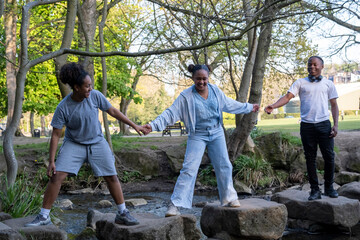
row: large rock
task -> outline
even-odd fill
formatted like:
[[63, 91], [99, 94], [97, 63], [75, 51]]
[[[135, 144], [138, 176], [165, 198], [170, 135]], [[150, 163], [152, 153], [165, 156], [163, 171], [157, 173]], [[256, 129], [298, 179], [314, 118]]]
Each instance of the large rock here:
[[347, 154], [344, 154], [344, 158], [343, 161], [345, 161], [346, 166], [346, 170], [349, 171], [356, 172], [360, 173], [360, 149], [357, 145], [353, 144], [355, 145], [346, 146]]
[[277, 132], [261, 136], [256, 139], [258, 148], [264, 157], [264, 159], [271, 163], [272, 166], [277, 169], [283, 169], [292, 172], [300, 171], [305, 172], [306, 170], [306, 163], [302, 147], [298, 147], [291, 145], [286, 141], [281, 138], [281, 133]]
[[152, 214], [147, 213], [139, 214], [133, 214], [140, 223], [139, 225], [129, 226], [121, 225], [114, 223], [115, 214], [103, 214], [99, 212], [93, 212], [92, 215], [97, 218], [96, 225], [96, 235], [99, 240], [139, 240], [167, 239], [172, 240], [172, 239], [181, 240], [193, 240], [202, 238], [199, 230], [196, 226], [196, 217], [192, 215], [183, 215], [165, 218], [162, 218]]
[[183, 163], [186, 149], [186, 146], [174, 146], [172, 147], [168, 147], [166, 150], [166, 154], [169, 160], [169, 163], [171, 167], [172, 171], [176, 172], [174, 173], [179, 173], [182, 168]]
[[322, 196], [322, 199], [312, 201], [308, 201], [309, 193], [307, 192], [295, 190], [285, 190], [287, 191], [280, 192], [273, 195], [271, 200], [280, 203], [285, 204], [287, 208], [289, 218], [308, 220], [324, 224], [335, 225], [339, 225], [345, 227], [351, 227], [357, 224], [360, 219], [360, 205], [359, 201], [343, 197], [333, 198]]
[[67, 238], [67, 233], [53, 225], [42, 226], [34, 227], [24, 227], [25, 224], [30, 222], [36, 217], [34, 216], [30, 216], [30, 217], [11, 219], [6, 220], [2, 222], [4, 224], [8, 226], [13, 230], [10, 231], [14, 231], [19, 232], [27, 239], [46, 240], [52, 239], [50, 240], [66, 240]]
[[159, 157], [156, 152], [150, 151], [131, 150], [127, 149], [126, 151], [124, 150], [116, 153], [119, 158], [120, 158], [121, 162], [120, 164], [124, 165], [130, 168], [135, 169], [141, 173], [143, 175], [148, 175], [157, 176], [159, 175], [160, 165]]
[[248, 239], [252, 238], [259, 239], [277, 239], [281, 237], [285, 228], [287, 221], [287, 211], [285, 205], [256, 198], [250, 198], [239, 201], [241, 202], [241, 207], [237, 208], [222, 207], [216, 204], [208, 204], [203, 208], [200, 222], [203, 233], [210, 238], [227, 239], [232, 239], [243, 238]]
[[[320, 170], [324, 170], [324, 164], [325, 166], [324, 160], [321, 153], [320, 149], [318, 149], [317, 154], [316, 161], [317, 169]], [[334, 160], [335, 166], [335, 172], [339, 172], [341, 169], [341, 162], [340, 158], [339, 158], [337, 153], [335, 151], [335, 156]]]
[[5, 220], [10, 219], [12, 218], [10, 214], [4, 212], [0, 212], [0, 222]]
[[343, 185], [351, 182], [358, 181], [360, 178], [360, 174], [358, 173], [353, 172], [341, 171], [336, 176], [334, 181], [338, 184]]
[[346, 184], [340, 187], [338, 190], [339, 195], [349, 198], [354, 199], [360, 200], [360, 182], [352, 182], [347, 184]]
[[238, 193], [245, 194], [243, 193], [247, 194], [252, 195], [253, 192], [251, 188], [249, 187], [244, 183], [236, 179], [234, 181], [234, 187], [237, 192]]

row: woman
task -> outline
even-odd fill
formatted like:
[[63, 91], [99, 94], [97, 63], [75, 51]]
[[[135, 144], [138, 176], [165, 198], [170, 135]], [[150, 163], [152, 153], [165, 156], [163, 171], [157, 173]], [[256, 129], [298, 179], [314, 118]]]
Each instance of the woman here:
[[210, 67], [206, 65], [191, 65], [188, 66], [188, 71], [192, 74], [192, 78], [194, 85], [183, 91], [170, 107], [149, 124], [145, 125], [149, 132], [154, 130], [160, 131], [180, 120], [184, 123], [189, 134], [183, 167], [178, 178], [171, 198], [171, 202], [165, 216], [173, 216], [181, 214], [177, 207], [191, 208], [195, 183], [198, 171], [205, 148], [207, 147], [209, 157], [215, 170], [218, 185], [220, 201], [223, 206], [236, 207], [240, 206], [237, 194], [233, 186], [232, 175], [232, 166], [229, 159], [224, 134], [222, 127], [222, 111], [237, 114], [255, 112], [260, 108], [258, 104], [241, 103], [227, 97], [217, 86], [208, 83]]
[[[131, 121], [117, 109], [113, 107], [99, 91], [92, 89], [92, 82], [89, 75], [80, 64], [73, 63], [68, 63], [61, 68], [60, 75], [60, 80], [71, 87], [73, 91], [62, 100], [57, 107], [51, 123], [53, 130], [50, 143], [49, 164], [47, 170], [47, 174], [50, 178], [49, 182], [44, 195], [43, 205], [39, 214], [32, 222], [24, 226], [38, 226], [52, 224], [49, 215], [51, 207], [58, 195], [62, 183], [68, 175], [76, 175], [84, 162], [88, 161], [92, 168], [96, 176], [102, 176], [107, 183], [110, 192], [119, 210], [116, 215], [115, 222], [120, 224], [133, 225], [139, 224], [137, 220], [131, 216], [125, 206], [124, 197], [114, 164], [115, 160], [107, 142], [103, 136], [101, 125], [98, 119], [98, 109], [105, 111], [115, 118], [133, 127], [139, 135], [146, 130], [142, 127], [135, 124]], [[56, 163], [55, 158], [58, 143], [62, 133], [62, 129], [65, 124], [66, 127], [65, 136], [61, 147], [58, 153]]]

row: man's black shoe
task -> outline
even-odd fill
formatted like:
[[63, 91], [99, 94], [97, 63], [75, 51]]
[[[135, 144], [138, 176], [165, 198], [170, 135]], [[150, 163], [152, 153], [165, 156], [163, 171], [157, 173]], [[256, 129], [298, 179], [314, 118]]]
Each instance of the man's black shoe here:
[[319, 190], [311, 190], [310, 195], [308, 199], [310, 201], [314, 200], [321, 199], [321, 191]]
[[329, 197], [332, 198], [338, 198], [339, 195], [338, 194], [336, 190], [335, 190], [331, 187], [332, 188], [325, 189], [324, 194], [324, 195]]

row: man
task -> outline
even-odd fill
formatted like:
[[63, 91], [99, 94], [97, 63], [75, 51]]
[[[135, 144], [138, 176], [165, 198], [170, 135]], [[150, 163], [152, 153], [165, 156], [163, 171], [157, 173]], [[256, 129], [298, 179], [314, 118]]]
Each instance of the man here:
[[[265, 111], [269, 114], [275, 109], [285, 105], [294, 97], [299, 94], [301, 105], [301, 121], [300, 132], [306, 160], [308, 174], [311, 190], [309, 200], [321, 199], [321, 193], [319, 186], [317, 175], [316, 166], [317, 146], [319, 145], [325, 164], [325, 172], [324, 176], [325, 182], [325, 188], [324, 195], [334, 198], [338, 198], [338, 193], [333, 189], [334, 169], [334, 137], [337, 136], [339, 111], [337, 102], [338, 95], [333, 82], [320, 75], [324, 67], [324, 63], [322, 58], [318, 56], [313, 56], [308, 59], [307, 69], [309, 73], [308, 77], [299, 79], [294, 82], [288, 91], [287, 94], [274, 103], [265, 107]], [[332, 128], [329, 120], [328, 101], [330, 102], [334, 125]]]

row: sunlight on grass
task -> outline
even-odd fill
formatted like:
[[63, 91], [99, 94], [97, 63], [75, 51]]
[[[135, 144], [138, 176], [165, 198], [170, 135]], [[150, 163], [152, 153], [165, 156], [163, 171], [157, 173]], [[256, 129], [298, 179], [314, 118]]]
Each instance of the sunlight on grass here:
[[[282, 131], [283, 132], [299, 132], [300, 130], [300, 125], [299, 118], [284, 118], [280, 119], [268, 119], [259, 121], [257, 125], [255, 125], [263, 131], [268, 132]], [[339, 119], [339, 129], [340, 131], [345, 130], [360, 130], [360, 115], [357, 116], [353, 115], [348, 115], [350, 116], [345, 116], [344, 120]], [[229, 128], [234, 128], [236, 124], [231, 124], [231, 122], [227, 122], [226, 126], [224, 127]]]

